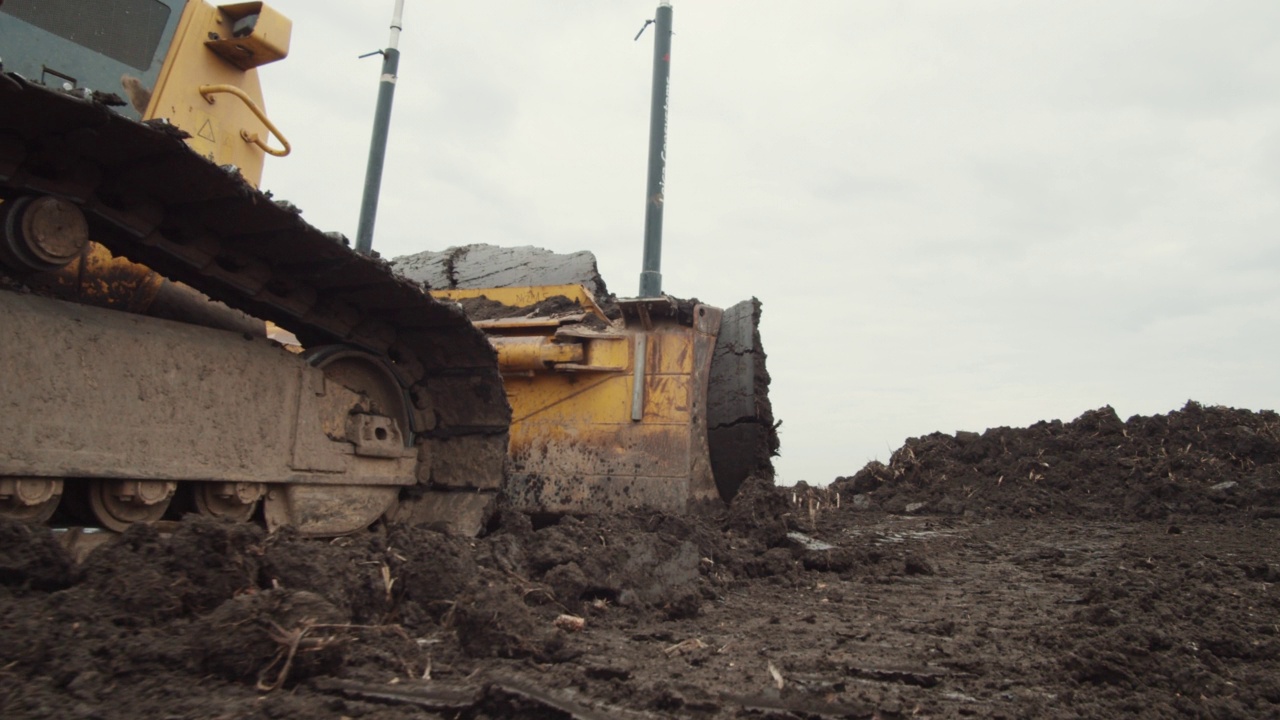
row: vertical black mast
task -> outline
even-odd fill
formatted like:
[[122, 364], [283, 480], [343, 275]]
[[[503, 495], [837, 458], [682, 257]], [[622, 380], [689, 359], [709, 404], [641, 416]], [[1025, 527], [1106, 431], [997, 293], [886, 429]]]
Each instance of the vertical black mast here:
[[673, 12], [669, 0], [660, 0], [654, 21], [655, 32], [646, 207], [644, 235], [644, 249], [639, 297], [657, 297], [662, 294], [661, 265], [662, 226], [665, 185], [665, 171], [670, 60]]
[[389, 129], [391, 110], [397, 76], [399, 56], [398, 44], [404, 0], [396, 0], [388, 47], [380, 52], [383, 56], [383, 61], [373, 129], [356, 240], [356, 251], [362, 254], [370, 254]]

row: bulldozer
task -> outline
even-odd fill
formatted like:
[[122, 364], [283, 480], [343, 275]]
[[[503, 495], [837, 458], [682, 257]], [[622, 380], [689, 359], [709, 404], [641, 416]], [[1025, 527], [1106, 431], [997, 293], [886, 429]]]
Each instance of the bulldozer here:
[[[393, 265], [305, 222], [296, 208], [258, 189], [266, 155], [287, 156], [290, 143], [265, 111], [258, 67], [286, 58], [293, 23], [262, 1], [212, 5], [200, 0], [0, 0], [0, 370], [0, 516], [23, 521], [92, 523], [115, 532], [187, 511], [323, 537], [355, 532], [380, 520], [436, 525], [465, 535], [481, 532], [500, 501], [529, 512], [559, 514], [646, 506], [682, 513], [731, 498], [747, 475], [770, 473], [769, 457], [777, 450], [754, 300], [726, 311], [667, 296], [615, 299], [583, 277], [551, 285], [535, 273], [497, 287], [458, 281], [456, 251], [445, 283], [413, 276], [414, 257]], [[471, 264], [499, 264], [473, 247]]]

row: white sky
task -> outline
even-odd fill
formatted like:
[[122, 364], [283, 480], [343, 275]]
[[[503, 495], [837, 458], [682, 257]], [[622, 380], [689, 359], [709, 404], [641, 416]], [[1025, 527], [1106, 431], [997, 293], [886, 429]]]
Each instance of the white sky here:
[[[1189, 400], [1255, 409], [1280, 407], [1280, 298], [1275, 277], [1280, 264], [1280, 4], [1272, 0], [856, 0], [759, 1], [675, 0], [663, 272], [664, 291], [724, 306], [755, 295], [762, 300], [775, 412], [783, 422], [779, 481], [824, 483], [887, 456], [909, 436], [1071, 418], [1108, 403], [1123, 416], [1169, 412]], [[477, 242], [594, 251], [611, 291], [636, 293], [641, 256], [652, 33], [631, 41], [656, 4], [647, 0], [435, 2], [407, 0], [390, 145], [374, 247], [387, 257]], [[393, 1], [273, 0], [294, 23], [290, 58], [262, 70], [270, 114], [296, 148], [292, 157], [269, 161], [263, 187], [298, 204], [311, 224], [354, 237], [381, 59], [355, 57], [386, 45]]]

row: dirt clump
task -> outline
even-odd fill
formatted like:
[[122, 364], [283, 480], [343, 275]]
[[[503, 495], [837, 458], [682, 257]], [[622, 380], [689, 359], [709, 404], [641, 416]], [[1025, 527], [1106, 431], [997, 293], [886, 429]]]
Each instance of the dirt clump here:
[[95, 603], [116, 609], [127, 623], [149, 625], [211, 611], [233, 596], [256, 586], [263, 548], [264, 533], [254, 525], [225, 523], [193, 518], [192, 522], [180, 523], [171, 534], [163, 534], [155, 526], [134, 525], [116, 540], [94, 551], [82, 565], [82, 581], [73, 588], [87, 596]]
[[287, 683], [337, 668], [342, 662], [342, 629], [349, 625], [349, 618], [323, 597], [307, 591], [271, 589], [232, 597], [209, 614], [199, 617], [194, 623], [190, 637], [191, 651], [199, 668], [231, 680], [252, 680], [262, 689], [277, 689]]
[[0, 523], [0, 592], [23, 594], [33, 591], [53, 591], [67, 587], [75, 580], [71, 557], [52, 535], [44, 530], [17, 523]]

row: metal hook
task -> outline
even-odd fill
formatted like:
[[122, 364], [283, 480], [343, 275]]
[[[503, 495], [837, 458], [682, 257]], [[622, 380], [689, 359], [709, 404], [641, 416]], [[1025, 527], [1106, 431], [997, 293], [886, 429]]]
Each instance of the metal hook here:
[[653, 19], [647, 19], [641, 29], [637, 34], [634, 39], [637, 42], [647, 28], [656, 21]]

